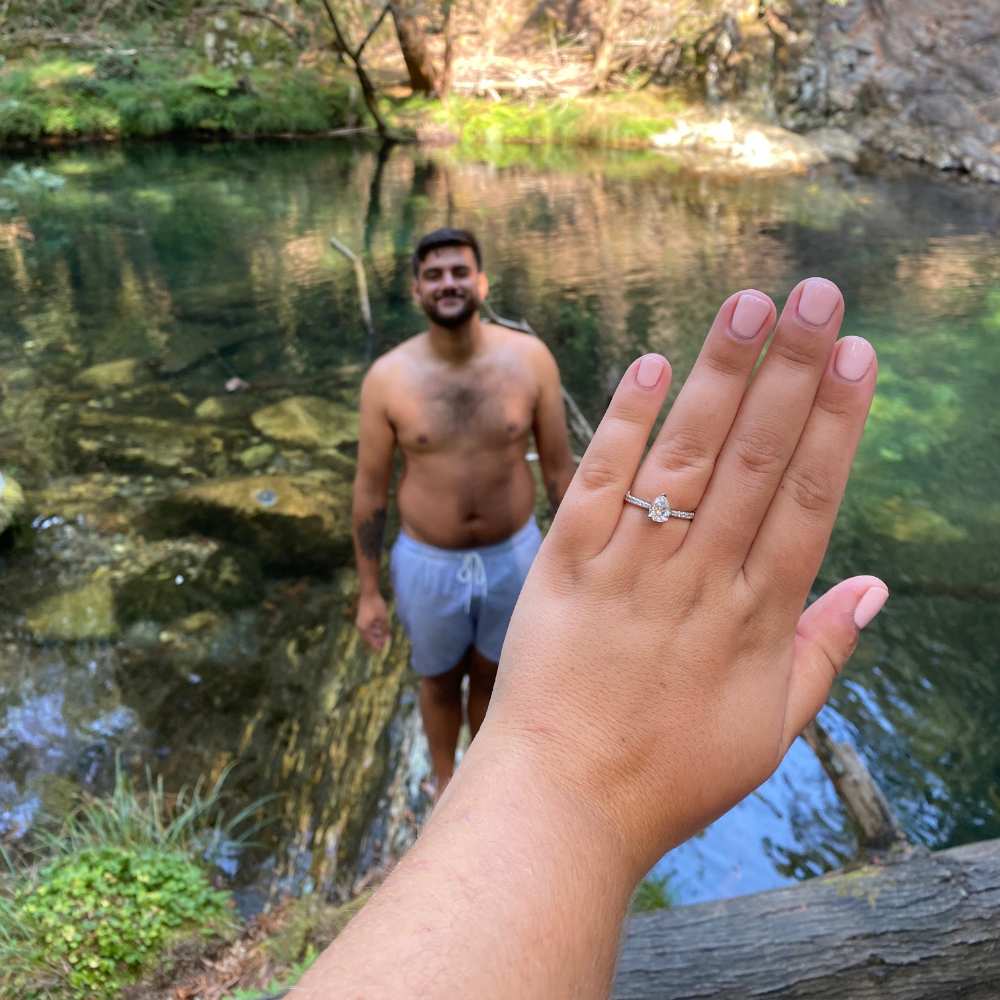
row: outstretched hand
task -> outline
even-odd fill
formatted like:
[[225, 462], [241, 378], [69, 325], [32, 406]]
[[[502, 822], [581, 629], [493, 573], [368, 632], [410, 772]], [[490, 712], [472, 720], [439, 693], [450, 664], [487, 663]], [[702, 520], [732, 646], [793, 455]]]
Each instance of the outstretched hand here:
[[[844, 304], [834, 283], [813, 277], [792, 290], [761, 368], [750, 378], [775, 319], [774, 304], [757, 290], [737, 293], [723, 303], [693, 370], [647, 454], [646, 443], [670, 385], [670, 368], [658, 354], [637, 359], [625, 373], [526, 583], [505, 643], [482, 752], [524, 752], [543, 776], [592, 806], [620, 838], [639, 876], [661, 855], [725, 811], [767, 778], [826, 698], [831, 684], [853, 651], [859, 630], [880, 609], [889, 593], [880, 579], [864, 575], [844, 581], [803, 611], [829, 539], [875, 387], [876, 361], [872, 346], [857, 336], [837, 341]], [[694, 520], [651, 521], [644, 510], [622, 503], [626, 490], [649, 501], [664, 493], [675, 510], [697, 511]]]
[[[871, 345], [856, 336], [836, 341], [844, 309], [833, 283], [813, 277], [792, 290], [762, 364], [752, 373], [775, 322], [774, 304], [759, 291], [737, 292], [722, 305], [699, 358], [648, 454], [646, 444], [668, 390], [671, 370], [662, 356], [648, 354], [629, 366], [568, 490], [517, 603], [487, 718], [419, 840], [378, 893], [303, 980], [297, 995], [307, 1000], [330, 996], [531, 998], [607, 996], [627, 901], [637, 881], [661, 855], [729, 808], [771, 774], [796, 736], [821, 706], [863, 629], [889, 595], [880, 579], [864, 575], [844, 581], [802, 611], [827, 545], [874, 390], [877, 363]], [[626, 490], [649, 501], [664, 493], [673, 507], [696, 515], [655, 524], [641, 508], [623, 503]]]

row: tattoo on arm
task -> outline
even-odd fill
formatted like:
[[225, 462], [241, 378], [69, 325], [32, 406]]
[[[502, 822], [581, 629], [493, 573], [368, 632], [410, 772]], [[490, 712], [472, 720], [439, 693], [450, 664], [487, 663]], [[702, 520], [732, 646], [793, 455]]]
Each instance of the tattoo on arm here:
[[551, 513], [554, 515], [559, 507], [561, 499], [557, 491], [557, 482], [554, 480], [549, 480], [546, 484]]
[[358, 539], [362, 553], [368, 558], [376, 561], [380, 559], [382, 549], [387, 513], [386, 508], [381, 508], [374, 511], [370, 517], [358, 526]]

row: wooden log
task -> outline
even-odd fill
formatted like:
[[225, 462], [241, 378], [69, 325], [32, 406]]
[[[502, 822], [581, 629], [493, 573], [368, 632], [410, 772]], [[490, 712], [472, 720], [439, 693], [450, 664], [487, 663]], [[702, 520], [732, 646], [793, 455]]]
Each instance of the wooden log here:
[[745, 1000], [762, 997], [773, 1000], [995, 1000], [1000, 996], [1000, 839], [932, 854], [919, 848], [904, 859], [882, 866], [867, 866], [810, 880], [792, 887], [724, 901], [688, 906], [630, 919], [612, 995], [619, 1000]]

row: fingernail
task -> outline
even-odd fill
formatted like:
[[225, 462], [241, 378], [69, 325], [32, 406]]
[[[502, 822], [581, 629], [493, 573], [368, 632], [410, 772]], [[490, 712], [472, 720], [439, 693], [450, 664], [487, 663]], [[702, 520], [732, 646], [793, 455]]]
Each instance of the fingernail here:
[[815, 326], [820, 326], [828, 322], [832, 315], [840, 298], [838, 287], [826, 278], [809, 278], [805, 284], [801, 293], [797, 309], [799, 316], [808, 323]]
[[862, 337], [850, 336], [842, 339], [838, 345], [834, 363], [834, 368], [839, 375], [847, 380], [854, 381], [860, 380], [870, 369], [875, 357], [875, 353], [871, 345]]
[[663, 373], [665, 366], [664, 359], [657, 355], [650, 354], [642, 358], [636, 373], [636, 380], [639, 385], [646, 388], [652, 388], [657, 385]]
[[854, 613], [854, 623], [859, 630], [864, 629], [875, 617], [881, 611], [889, 596], [888, 590], [880, 586], [872, 586], [864, 594], [856, 606]]
[[736, 337], [746, 340], [751, 339], [759, 333], [770, 314], [771, 308], [770, 302], [756, 295], [743, 293], [738, 300], [730, 322], [731, 330]]

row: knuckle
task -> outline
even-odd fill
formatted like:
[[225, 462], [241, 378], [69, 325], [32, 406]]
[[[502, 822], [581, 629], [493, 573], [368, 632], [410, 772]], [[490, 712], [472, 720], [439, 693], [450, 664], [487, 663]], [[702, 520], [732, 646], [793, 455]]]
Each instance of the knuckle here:
[[756, 475], [767, 474], [778, 471], [785, 460], [785, 450], [781, 436], [773, 431], [762, 428], [756, 428], [738, 435], [735, 440], [735, 453], [742, 466], [749, 472]]
[[621, 477], [617, 467], [613, 460], [604, 457], [592, 456], [581, 464], [577, 472], [581, 484], [587, 491], [600, 492], [621, 485]]
[[710, 472], [714, 462], [705, 441], [698, 435], [689, 431], [679, 431], [673, 433], [656, 447], [656, 463], [668, 472], [677, 473], [690, 471], [698, 473]]
[[743, 379], [747, 376], [748, 365], [743, 358], [736, 358], [720, 351], [715, 351], [705, 355], [704, 364], [709, 371], [726, 379], [738, 378]]
[[813, 369], [829, 350], [829, 345], [813, 333], [808, 336], [794, 336], [786, 338], [772, 348], [776, 357], [783, 362], [786, 366], [799, 371]]
[[830, 474], [819, 466], [794, 465], [789, 467], [782, 482], [781, 489], [789, 495], [800, 508], [811, 513], [826, 513], [836, 503], [837, 495]]
[[825, 380], [816, 399], [816, 408], [825, 414], [838, 420], [844, 421], [852, 419], [855, 415], [857, 408], [854, 404], [854, 394], [850, 392], [850, 387], [846, 387], [831, 380]]

